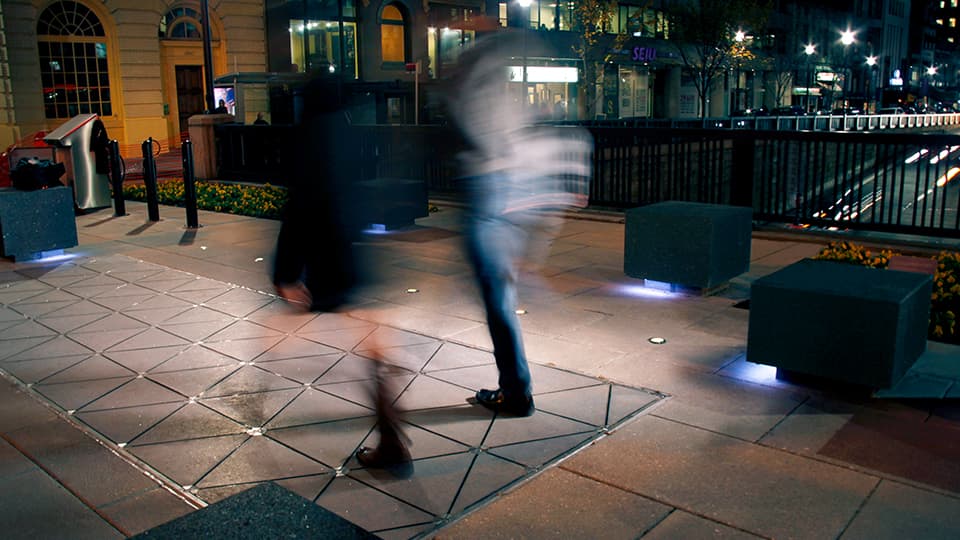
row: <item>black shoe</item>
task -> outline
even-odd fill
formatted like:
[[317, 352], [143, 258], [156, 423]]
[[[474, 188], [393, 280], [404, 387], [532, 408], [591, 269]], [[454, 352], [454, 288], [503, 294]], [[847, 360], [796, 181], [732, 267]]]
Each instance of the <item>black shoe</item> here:
[[355, 454], [358, 462], [365, 467], [380, 468], [386, 469], [408, 465], [411, 461], [411, 457], [405, 445], [398, 439], [392, 439], [380, 443], [376, 448], [361, 447]]
[[481, 389], [476, 394], [475, 398], [477, 402], [485, 407], [501, 414], [519, 417], [530, 417], [535, 411], [534, 402], [532, 396], [528, 395], [516, 398], [506, 396], [500, 389], [494, 390]]

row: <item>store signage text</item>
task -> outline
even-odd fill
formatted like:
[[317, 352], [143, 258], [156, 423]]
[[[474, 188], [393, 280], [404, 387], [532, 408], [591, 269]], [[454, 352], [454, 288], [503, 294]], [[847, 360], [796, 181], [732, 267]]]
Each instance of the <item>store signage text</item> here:
[[657, 56], [657, 50], [653, 47], [640, 47], [638, 46], [633, 48], [633, 54], [632, 58], [634, 61], [645, 62], [650, 62], [656, 60]]

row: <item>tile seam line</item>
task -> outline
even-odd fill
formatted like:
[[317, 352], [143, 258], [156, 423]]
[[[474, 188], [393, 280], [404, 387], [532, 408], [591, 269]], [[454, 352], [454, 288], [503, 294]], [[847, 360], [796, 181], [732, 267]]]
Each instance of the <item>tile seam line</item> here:
[[[36, 403], [50, 411], [60, 419], [92, 440], [138, 472], [157, 484], [157, 486], [173, 495], [195, 510], [206, 507], [207, 503], [185, 492], [178, 486], [158, 472], [128, 453], [118, 446], [102, 438], [95, 431], [56, 408], [32, 388], [24, 385], [5, 372], [0, 371], [0, 378], [5, 379], [16, 387]], [[2, 437], [45, 471], [49, 475], [56, 480], [56, 477], [10, 440], [6, 434], [0, 433]], [[70, 490], [74, 494], [92, 508], [84, 499]]]
[[843, 526], [839, 532], [834, 538], [838, 540], [842, 538], [850, 527], [855, 521], [875, 494], [879, 489], [884, 480], [883, 478], [879, 478], [868, 494], [863, 499], [847, 522]]
[[650, 416], [669, 422], [685, 426], [694, 429], [771, 450], [799, 458], [813, 461], [870, 477], [914, 488], [922, 491], [960, 500], [960, 493], [949, 491], [945, 489], [900, 477], [881, 475], [882, 471], [872, 470], [837, 461], [833, 461], [816, 456], [804, 454], [777, 447], [757, 441], [752, 441], [685, 422], [650, 413]]
[[126, 537], [131, 536], [131, 533], [118, 524], [105, 513], [94, 505], [76, 490], [68, 484], [62, 481], [56, 474], [23, 448], [14, 440], [5, 433], [0, 433], [0, 437], [13, 447], [34, 465], [87, 508], [92, 511], [101, 519]]

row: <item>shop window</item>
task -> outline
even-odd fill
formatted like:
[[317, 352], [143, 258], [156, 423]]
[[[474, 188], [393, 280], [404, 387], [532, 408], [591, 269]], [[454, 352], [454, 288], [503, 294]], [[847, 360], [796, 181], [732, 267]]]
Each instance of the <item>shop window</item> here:
[[67, 119], [79, 114], [93, 113], [103, 116], [112, 115], [109, 70], [106, 35], [102, 23], [90, 8], [78, 2], [63, 0], [49, 5], [39, 16], [37, 26], [39, 59], [45, 115], [47, 119]]
[[340, 24], [337, 20], [313, 20], [291, 19], [289, 28], [290, 38], [291, 61], [299, 72], [323, 70], [333, 73], [341, 71], [349, 77], [354, 79], [358, 77], [356, 30], [356, 21], [343, 21], [343, 33], [341, 37]]
[[434, 8], [428, 13], [428, 41], [427, 45], [429, 60], [427, 67], [429, 76], [434, 79], [443, 75], [444, 71], [456, 65], [460, 56], [475, 40], [475, 31], [464, 29], [477, 14], [476, 9], [457, 6], [434, 4]]
[[202, 18], [199, 12], [189, 7], [179, 7], [169, 10], [161, 19], [158, 34], [161, 39], [175, 39], [198, 40], [202, 38]]
[[406, 52], [407, 48], [406, 43], [405, 23], [403, 15], [400, 9], [395, 4], [391, 4], [384, 7], [381, 16], [381, 42], [382, 60], [384, 64], [389, 65], [390, 64], [401, 65], [406, 62]]

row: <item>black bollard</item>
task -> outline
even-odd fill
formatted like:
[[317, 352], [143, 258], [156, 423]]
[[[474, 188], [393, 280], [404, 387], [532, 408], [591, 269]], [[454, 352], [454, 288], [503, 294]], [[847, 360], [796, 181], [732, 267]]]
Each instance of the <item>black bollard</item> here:
[[108, 145], [110, 162], [110, 177], [112, 182], [114, 203], [115, 211], [114, 215], [118, 217], [126, 215], [125, 208], [125, 201], [122, 190], [124, 179], [118, 142], [116, 139], [109, 141]]
[[146, 193], [148, 212], [148, 220], [154, 222], [160, 220], [159, 215], [157, 184], [157, 174], [156, 165], [153, 154], [153, 138], [149, 138], [141, 144], [143, 159], [143, 170]]
[[198, 219], [197, 202], [195, 176], [193, 158], [192, 142], [188, 139], [182, 145], [183, 172], [184, 188], [184, 198], [186, 210], [186, 216], [187, 228], [192, 229], [199, 228]]

